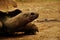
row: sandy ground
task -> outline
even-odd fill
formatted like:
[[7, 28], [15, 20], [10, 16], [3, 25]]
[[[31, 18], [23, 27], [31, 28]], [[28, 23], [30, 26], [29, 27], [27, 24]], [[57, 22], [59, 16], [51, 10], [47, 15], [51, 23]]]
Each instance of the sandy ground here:
[[[0, 40], [60, 40], [60, 21], [59, 20], [60, 20], [60, 2], [53, 2], [53, 1], [52, 2], [40, 2], [40, 3], [17, 3], [18, 4], [18, 8], [24, 12], [28, 12], [29, 11], [29, 12], [36, 12], [39, 13], [39, 17], [31, 23], [32, 23], [36, 24], [37, 27], [38, 27], [39, 30], [39, 32], [36, 33], [36, 35], [20, 35], [20, 36], [6, 37], [6, 36], [0, 37]], [[53, 20], [53, 21], [47, 21], [45, 19], [47, 19], [47, 20]], [[42, 22], [42, 20], [44, 21]], [[45, 21], [44, 20], [45, 20]], [[55, 21], [54, 20], [55, 20]], [[57, 20], [57, 21], [56, 21]]]

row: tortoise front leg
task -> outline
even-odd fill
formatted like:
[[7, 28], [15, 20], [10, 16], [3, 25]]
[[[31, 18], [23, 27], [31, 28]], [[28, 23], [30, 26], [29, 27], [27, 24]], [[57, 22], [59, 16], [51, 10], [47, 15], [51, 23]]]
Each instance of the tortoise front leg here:
[[16, 31], [17, 32], [24, 32], [26, 34], [36, 34], [37, 31], [38, 33], [38, 28], [35, 24], [29, 23], [27, 25], [23, 27]]

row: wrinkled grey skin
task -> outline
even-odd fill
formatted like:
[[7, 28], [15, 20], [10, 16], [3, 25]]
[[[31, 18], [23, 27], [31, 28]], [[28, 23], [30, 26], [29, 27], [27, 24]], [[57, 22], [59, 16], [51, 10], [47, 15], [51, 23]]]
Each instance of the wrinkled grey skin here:
[[3, 26], [4, 28], [3, 27], [4, 31], [0, 32], [1, 33], [7, 33], [11, 34], [17, 32], [25, 32], [27, 35], [27, 33], [31, 33], [35, 34], [36, 32], [37, 30], [38, 32], [38, 28], [36, 27], [37, 26], [31, 23], [29, 22], [31, 22], [37, 18], [38, 16], [38, 14], [33, 12], [29, 12], [25, 13], [21, 13], [13, 17], [5, 17], [4, 21], [3, 19], [4, 27], [1, 21], [0, 24], [0, 30]]

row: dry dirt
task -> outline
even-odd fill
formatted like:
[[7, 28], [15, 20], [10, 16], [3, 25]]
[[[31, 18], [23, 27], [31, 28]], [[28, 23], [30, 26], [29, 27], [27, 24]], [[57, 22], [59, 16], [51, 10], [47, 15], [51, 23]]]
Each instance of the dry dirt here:
[[[39, 30], [39, 32], [36, 33], [36, 35], [20, 35], [21, 36], [7, 37], [5, 36], [5, 37], [0, 38], [0, 40], [60, 40], [60, 21], [59, 20], [60, 20], [60, 2], [58, 2], [58, 1], [56, 2], [56, 1], [52, 1], [52, 2], [40, 2], [40, 3], [37, 3], [35, 2], [35, 3], [33, 2], [33, 3], [17, 3], [18, 4], [18, 8], [24, 12], [28, 12], [29, 11], [29, 12], [36, 12], [39, 13], [39, 17], [35, 20], [32, 23], [36, 24], [36, 26], [38, 27]], [[47, 21], [47, 20], [53, 20], [53, 21]], [[47, 20], [44, 19], [47, 19]], [[43, 20], [43, 23], [42, 20]], [[45, 20], [45, 21], [44, 21]]]

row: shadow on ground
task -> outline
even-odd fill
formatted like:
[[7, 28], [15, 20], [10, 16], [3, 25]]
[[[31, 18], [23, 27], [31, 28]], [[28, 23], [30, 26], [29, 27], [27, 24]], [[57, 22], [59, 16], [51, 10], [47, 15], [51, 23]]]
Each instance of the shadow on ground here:
[[36, 35], [34, 34], [26, 34], [23, 33], [19, 34], [0, 34], [0, 39], [4, 39], [11, 38], [19, 38], [30, 35]]
[[20, 37], [27, 36], [27, 34], [1, 34], [0, 37], [0, 39], [11, 38], [15, 38]]

